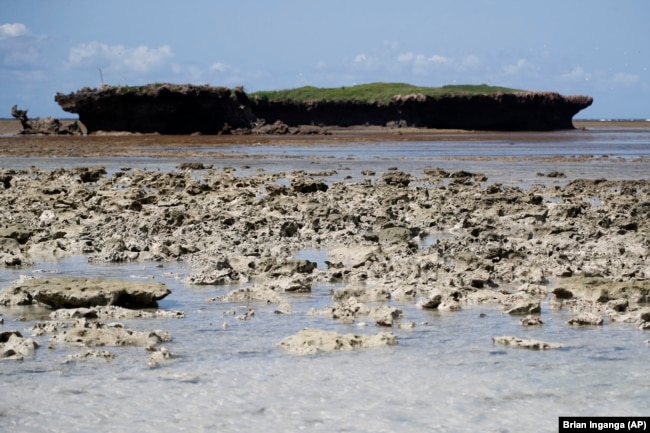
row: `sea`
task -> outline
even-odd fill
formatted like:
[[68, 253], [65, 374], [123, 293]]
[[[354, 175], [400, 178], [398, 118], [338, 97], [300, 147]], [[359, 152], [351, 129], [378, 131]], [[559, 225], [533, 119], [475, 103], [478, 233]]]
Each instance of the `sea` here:
[[[176, 356], [152, 369], [147, 351], [141, 347], [99, 347], [116, 355], [113, 360], [71, 360], [82, 348], [58, 344], [48, 348], [50, 336], [32, 337], [41, 344], [34, 357], [22, 361], [0, 360], [0, 432], [140, 432], [478, 432], [556, 432], [560, 416], [650, 416], [650, 333], [628, 324], [605, 322], [604, 326], [568, 327], [569, 310], [551, 310], [548, 297], [542, 304], [543, 326], [522, 327], [518, 319], [489, 306], [468, 307], [449, 313], [418, 309], [414, 303], [394, 303], [415, 326], [391, 329], [398, 336], [398, 346], [295, 357], [276, 347], [282, 339], [308, 327], [347, 333], [376, 333], [382, 330], [362, 318], [350, 325], [309, 313], [332, 304], [331, 291], [341, 285], [321, 284], [314, 286], [311, 293], [291, 295], [292, 314], [277, 314], [273, 305], [207, 302], [232, 290], [237, 286], [193, 286], [183, 283], [190, 266], [185, 262], [96, 264], [81, 256], [37, 263], [34, 267], [16, 269], [0, 268], [0, 290], [23, 276], [65, 275], [90, 276], [164, 282], [173, 292], [160, 302], [160, 308], [184, 311], [186, 317], [121, 320], [125, 327], [136, 330], [162, 329], [171, 333], [173, 340], [162, 345]], [[530, 189], [538, 185], [562, 185], [576, 178], [647, 179], [650, 175], [650, 128], [595, 127], [572, 131], [505, 135], [475, 134], [471, 140], [372, 142], [356, 141], [302, 145], [266, 143], [247, 147], [218, 147], [228, 157], [211, 159], [208, 147], [201, 161], [217, 169], [234, 168], [241, 177], [251, 173], [305, 171], [330, 182], [358, 182], [364, 169], [381, 173], [394, 168], [420, 176], [427, 167], [485, 173], [489, 181]], [[109, 173], [125, 167], [159, 170], [174, 170], [180, 161], [171, 158], [2, 158], [1, 168], [55, 168], [103, 164]], [[0, 331], [16, 330], [29, 337], [29, 329], [50, 312], [36, 307], [2, 307]], [[561, 349], [541, 351], [494, 345], [492, 336], [509, 335], [561, 344]], [[327, 250], [296, 251], [296, 256], [313, 260], [323, 268]], [[256, 314], [247, 320], [236, 319], [251, 307]], [[551, 172], [562, 172], [565, 177], [547, 176]]]

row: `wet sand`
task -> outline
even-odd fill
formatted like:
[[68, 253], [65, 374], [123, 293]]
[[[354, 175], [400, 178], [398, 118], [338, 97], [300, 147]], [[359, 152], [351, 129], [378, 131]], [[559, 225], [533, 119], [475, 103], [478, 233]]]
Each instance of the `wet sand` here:
[[327, 128], [329, 135], [173, 135], [110, 133], [100, 133], [87, 136], [19, 136], [20, 124], [14, 120], [0, 120], [0, 157], [88, 157], [121, 156], [187, 158], [204, 155], [208, 147], [212, 156], [228, 157], [228, 153], [219, 154], [218, 147], [238, 145], [249, 147], [272, 144], [287, 144], [305, 147], [323, 144], [355, 143], [432, 141], [436, 142], [455, 141], [476, 142], [474, 141], [547, 142], [561, 142], [567, 140], [575, 140], [580, 132], [605, 128], [630, 130], [636, 128], [647, 131], [650, 126], [650, 122], [619, 122], [575, 121], [577, 130], [548, 132], [497, 132], [425, 129], [418, 128], [354, 127], [343, 128], [335, 127]]

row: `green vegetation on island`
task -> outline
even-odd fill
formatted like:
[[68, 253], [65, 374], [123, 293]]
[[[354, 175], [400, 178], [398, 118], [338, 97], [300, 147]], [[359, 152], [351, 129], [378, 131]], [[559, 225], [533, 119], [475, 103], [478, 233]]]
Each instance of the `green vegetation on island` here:
[[[288, 102], [301, 103], [313, 101], [333, 101], [354, 102], [387, 103], [396, 95], [420, 94], [434, 98], [451, 96], [484, 95], [499, 93], [514, 93], [522, 90], [498, 86], [491, 86], [486, 84], [472, 85], [446, 85], [438, 87], [429, 87], [419, 86], [403, 83], [393, 83], [378, 82], [372, 83], [330, 88], [323, 88], [311, 86], [306, 86], [290, 89], [259, 91], [247, 94], [251, 99], [273, 102]], [[86, 91], [135, 96], [156, 95], [163, 91], [186, 93], [209, 92], [223, 97], [232, 96], [231, 89], [220, 86], [161, 83], [151, 83], [144, 85], [104, 85], [99, 89], [81, 89]]]
[[[143, 85], [103, 85], [98, 91], [119, 95], [142, 96], [159, 94], [161, 91], [165, 91], [177, 93], [191, 93], [208, 92], [221, 97], [227, 97], [231, 95], [231, 89], [221, 86], [201, 85], [183, 84], [161, 83], [157, 82]], [[83, 88], [82, 90], [87, 90], [91, 92], [97, 91], [97, 89]]]
[[332, 88], [319, 88], [311, 86], [307, 86], [291, 89], [272, 91], [260, 91], [249, 94], [250, 97], [273, 102], [282, 101], [302, 102], [313, 101], [346, 101], [369, 102], [389, 102], [392, 97], [397, 95], [420, 94], [433, 97], [442, 97], [454, 95], [471, 95], [505, 93], [513, 93], [521, 90], [484, 84], [476, 85], [447, 85], [439, 87], [424, 87], [401, 83], [374, 83]]

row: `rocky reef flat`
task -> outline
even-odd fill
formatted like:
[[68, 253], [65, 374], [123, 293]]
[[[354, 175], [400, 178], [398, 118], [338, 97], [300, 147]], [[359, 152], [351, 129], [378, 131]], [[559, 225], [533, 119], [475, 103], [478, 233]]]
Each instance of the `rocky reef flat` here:
[[[450, 313], [482, 304], [522, 319], [522, 326], [545, 326], [540, 304], [548, 300], [553, 308], [572, 312], [566, 326], [604, 326], [619, 321], [644, 330], [650, 328], [650, 180], [570, 179], [563, 185], [534, 185], [526, 189], [493, 182], [483, 173], [430, 167], [414, 174], [394, 167], [379, 174], [370, 168], [333, 182], [335, 172], [300, 170], [242, 174], [235, 168], [214, 169], [196, 161], [165, 171], [125, 167], [113, 174], [98, 166], [48, 170], [36, 168], [0, 170], [0, 267], [27, 269], [39, 260], [83, 255], [92, 263], [187, 261], [191, 267], [185, 285], [236, 287], [209, 301], [273, 304], [279, 314], [291, 314], [293, 300], [321, 283], [339, 283], [328, 306], [309, 313], [343, 323], [368, 322], [378, 328], [373, 337], [309, 330], [278, 342], [278, 350], [305, 355], [332, 350], [354, 350], [399, 343], [391, 330], [419, 325], [402, 314], [402, 305]], [[141, 284], [134, 287], [114, 281], [109, 284], [81, 278], [74, 280], [20, 280], [2, 290], [0, 305], [48, 305], [54, 315], [33, 332], [53, 333], [52, 344], [78, 344], [86, 347], [139, 344], [149, 348], [154, 366], [172, 356], [159, 346], [173, 337], [158, 329], [141, 334], [102, 320], [124, 314], [109, 309], [150, 307], [170, 292], [161, 284]], [[18, 331], [4, 330], [0, 338], [3, 356], [19, 358], [32, 355], [37, 346]], [[531, 341], [515, 336], [495, 336], [495, 342], [532, 349], [556, 348], [563, 343]], [[322, 267], [307, 259], [297, 259], [296, 252], [307, 249], [325, 250], [327, 258]], [[60, 295], [72, 287], [82, 287], [89, 299]], [[150, 312], [139, 317], [183, 317], [183, 312]], [[87, 356], [111, 357], [94, 348]], [[255, 313], [252, 308], [240, 317], [245, 321]]]

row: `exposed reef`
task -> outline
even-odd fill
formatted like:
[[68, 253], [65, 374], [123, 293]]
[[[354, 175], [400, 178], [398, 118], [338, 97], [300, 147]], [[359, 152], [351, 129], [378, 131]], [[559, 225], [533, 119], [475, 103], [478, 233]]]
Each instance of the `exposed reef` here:
[[[69, 94], [57, 93], [55, 100], [65, 111], [77, 114], [89, 133], [100, 131], [123, 131], [135, 133], [186, 134], [255, 133], [324, 133], [317, 126], [392, 125], [444, 129], [521, 131], [532, 130], [540, 131], [573, 129], [572, 118], [581, 110], [591, 105], [593, 98], [586, 96], [564, 96], [553, 92], [470, 93], [456, 93], [434, 96], [419, 93], [394, 96], [388, 100], [311, 100], [271, 99], [261, 96], [249, 97], [241, 87], [230, 89], [222, 87], [164, 84], [154, 84], [140, 87], [104, 86], [98, 89], [84, 88]], [[272, 124], [276, 126], [270, 129], [261, 127]]]
[[27, 115], [28, 110], [19, 110], [16, 104], [11, 109], [12, 116], [20, 122], [22, 128], [20, 132], [21, 135], [82, 135], [82, 131], [81, 127], [77, 121], [75, 121], [66, 125], [62, 124], [60, 120], [52, 117], [29, 119]]

